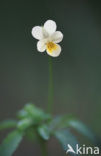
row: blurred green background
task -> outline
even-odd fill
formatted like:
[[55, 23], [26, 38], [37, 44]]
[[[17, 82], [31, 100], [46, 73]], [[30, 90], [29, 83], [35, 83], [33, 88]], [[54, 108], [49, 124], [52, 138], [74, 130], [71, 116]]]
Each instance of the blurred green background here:
[[[61, 45], [63, 50], [62, 51], [61, 56], [57, 58], [53, 58], [54, 82], [55, 95], [54, 96], [54, 114], [72, 114], [76, 116], [85, 123], [98, 134], [100, 135], [101, 128], [100, 124], [101, 120], [101, 1], [88, 1], [84, 0], [80, 1], [64, 0], [50, 0], [16, 1], [10, 0], [8, 1], [1, 1], [0, 4], [0, 74], [0, 121], [4, 119], [9, 118], [15, 117], [16, 112], [23, 107], [26, 103], [31, 102], [35, 103], [37, 107], [38, 106], [45, 109], [47, 107], [48, 83], [48, 57], [46, 53], [42, 54], [37, 52], [36, 47], [36, 41], [31, 35], [31, 30], [33, 26], [38, 25], [42, 25], [47, 19], [51, 19], [56, 21], [58, 29], [62, 31], [64, 35], [64, 39]], [[33, 144], [24, 140], [19, 149], [13, 156], [27, 156], [40, 155], [39, 145], [35, 143]], [[58, 144], [54, 139], [49, 144], [50, 155], [63, 155], [63, 152]], [[3, 137], [3, 131], [0, 134], [0, 143]]]

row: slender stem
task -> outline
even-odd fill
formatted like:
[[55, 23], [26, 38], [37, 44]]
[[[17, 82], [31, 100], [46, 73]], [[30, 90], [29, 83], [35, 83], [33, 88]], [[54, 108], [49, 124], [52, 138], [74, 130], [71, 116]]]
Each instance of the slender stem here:
[[52, 63], [52, 59], [49, 55], [49, 82], [48, 86], [49, 84], [48, 88], [49, 86], [48, 91], [48, 112], [51, 113], [52, 112], [53, 98], [53, 88], [54, 90], [53, 85], [53, 72]]
[[46, 147], [46, 142], [44, 140], [40, 140], [40, 144], [42, 156], [48, 156], [48, 153]]

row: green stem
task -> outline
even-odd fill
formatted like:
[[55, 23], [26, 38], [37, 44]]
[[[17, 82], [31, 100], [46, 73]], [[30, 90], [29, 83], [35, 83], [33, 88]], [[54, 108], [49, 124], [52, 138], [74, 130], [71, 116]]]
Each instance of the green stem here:
[[44, 140], [40, 140], [40, 144], [42, 156], [48, 156], [48, 153], [46, 147], [46, 142]]
[[51, 113], [52, 112], [53, 100], [53, 72], [52, 63], [52, 59], [49, 55], [49, 82], [48, 86], [49, 84], [48, 88], [49, 86], [48, 91], [48, 112]]

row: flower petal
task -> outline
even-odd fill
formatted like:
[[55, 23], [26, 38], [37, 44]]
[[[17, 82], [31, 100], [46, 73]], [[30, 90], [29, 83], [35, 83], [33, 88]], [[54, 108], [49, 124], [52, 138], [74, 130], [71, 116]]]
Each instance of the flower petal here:
[[36, 26], [32, 28], [32, 36], [37, 39], [40, 40], [43, 38], [43, 34], [42, 27], [38, 26]]
[[49, 37], [49, 33], [43, 28], [45, 27], [42, 27], [43, 39], [47, 39]]
[[57, 31], [50, 37], [52, 37], [52, 41], [56, 43], [57, 43], [61, 42], [63, 38], [63, 34], [59, 31]]
[[37, 50], [40, 52], [44, 52], [46, 50], [46, 46], [44, 41], [38, 41], [37, 44]]
[[57, 46], [56, 50], [52, 51], [53, 52], [49, 52], [48, 49], [46, 50], [48, 55], [52, 56], [53, 57], [58, 57], [60, 55], [61, 51], [61, 46], [57, 44], [55, 45]]
[[57, 27], [55, 22], [52, 20], [47, 20], [44, 25], [44, 29], [51, 35], [52, 34], [56, 31], [56, 27]]

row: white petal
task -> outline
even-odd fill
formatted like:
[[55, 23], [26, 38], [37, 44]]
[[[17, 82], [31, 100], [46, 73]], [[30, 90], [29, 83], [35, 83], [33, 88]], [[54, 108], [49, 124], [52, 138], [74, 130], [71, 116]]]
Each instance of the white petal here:
[[42, 27], [38, 26], [36, 26], [32, 28], [32, 36], [37, 39], [40, 40], [43, 38], [43, 34]]
[[44, 40], [45, 39], [49, 37], [49, 33], [43, 28], [45, 27], [42, 27], [43, 35]]
[[57, 49], [51, 52], [51, 54], [47, 49], [47, 54], [53, 57], [58, 57], [60, 55], [61, 51], [61, 46], [57, 44], [55, 45], [57, 45]]
[[38, 41], [37, 44], [37, 49], [39, 52], [43, 52], [47, 49], [46, 48], [45, 42], [41, 41]]
[[52, 41], [56, 43], [57, 43], [61, 42], [63, 38], [63, 34], [59, 31], [57, 31], [50, 37], [52, 37]]
[[44, 25], [44, 29], [50, 34], [53, 34], [56, 30], [56, 23], [52, 20], [47, 20]]

